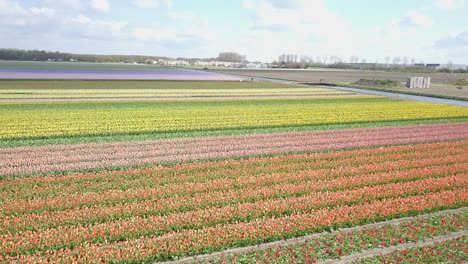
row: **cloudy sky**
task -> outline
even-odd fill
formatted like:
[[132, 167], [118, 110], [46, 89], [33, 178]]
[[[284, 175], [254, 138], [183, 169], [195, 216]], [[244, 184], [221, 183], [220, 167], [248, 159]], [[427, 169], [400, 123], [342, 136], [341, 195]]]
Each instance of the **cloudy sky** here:
[[468, 63], [468, 4], [461, 0], [275, 0], [196, 0], [39, 0], [0, 0], [0, 48], [40, 49], [80, 53], [115, 54], [134, 54], [179, 57], [215, 57], [220, 51], [236, 51], [246, 55], [250, 60], [273, 61], [282, 53], [295, 53], [313, 56], [338, 56], [348, 61], [351, 55], [372, 62], [384, 62], [386, 56], [407, 56], [417, 61], [445, 63], [450, 60], [456, 63]]

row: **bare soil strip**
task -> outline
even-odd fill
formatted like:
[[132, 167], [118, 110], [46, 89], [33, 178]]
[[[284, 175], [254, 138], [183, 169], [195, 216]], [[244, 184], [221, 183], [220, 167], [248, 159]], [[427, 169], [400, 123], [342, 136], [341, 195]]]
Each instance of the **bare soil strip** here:
[[247, 135], [199, 138], [189, 138], [135, 142], [125, 142], [96, 144], [62, 145], [35, 147], [24, 147], [0, 149], [0, 175], [11, 175], [79, 170], [87, 170], [101, 168], [122, 167], [139, 165], [162, 164], [203, 160], [276, 154], [362, 147], [369, 147], [438, 141], [454, 140], [468, 138], [468, 123], [454, 123], [450, 124], [420, 125], [411, 126], [315, 131]]
[[[367, 229], [379, 227], [386, 225], [396, 225], [408, 221], [419, 219], [426, 219], [432, 217], [455, 213], [459, 213], [467, 211], [468, 207], [464, 207], [458, 209], [441, 211], [433, 213], [411, 217], [405, 217], [377, 223], [341, 229], [331, 232], [325, 232], [313, 234], [306, 236], [256, 245], [226, 250], [214, 253], [202, 255], [183, 258], [175, 261], [159, 262], [155, 262], [153, 263], [173, 264], [199, 262], [232, 254], [240, 254], [257, 250], [262, 250], [274, 247], [293, 245], [299, 243], [336, 233], [345, 233], [363, 229]], [[415, 243], [407, 243], [386, 248], [385, 249], [381, 248], [370, 250], [342, 257], [340, 260], [327, 260], [320, 263], [336, 263], [339, 261], [343, 263], [348, 262], [362, 258], [370, 258], [382, 254], [387, 254], [397, 250], [401, 250], [416, 247], [426, 246], [460, 237], [468, 234], [468, 231], [464, 231], [441, 236]]]
[[163, 97], [98, 97], [62, 98], [24, 98], [0, 99], [0, 103], [22, 103], [53, 102], [77, 102], [88, 101], [92, 102], [109, 101], [212, 101], [227, 100], [272, 99], [291, 99], [312, 98], [316, 99], [327, 98], [359, 97], [374, 97], [376, 96], [361, 94], [351, 93], [345, 92], [347, 93], [335, 93], [311, 95], [265, 95], [243, 96], [185, 96]]

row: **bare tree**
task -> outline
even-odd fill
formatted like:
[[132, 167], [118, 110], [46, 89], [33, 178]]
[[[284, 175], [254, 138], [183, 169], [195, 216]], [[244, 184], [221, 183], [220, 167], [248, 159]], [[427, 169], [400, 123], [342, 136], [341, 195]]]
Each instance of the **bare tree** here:
[[453, 63], [450, 59], [447, 63], [447, 68], [450, 70], [454, 69], [453, 68]]
[[408, 62], [408, 58], [409, 57], [405, 56], [403, 58], [403, 65], [406, 66], [407, 66]]
[[246, 58], [238, 53], [234, 52], [221, 52], [218, 56], [218, 58], [216, 58], [220, 61], [231, 62], [241, 62], [245, 61]]
[[394, 57], [393, 60], [393, 64], [398, 65], [396, 64], [400, 64], [401, 60], [402, 59], [398, 56], [396, 57]]
[[385, 62], [388, 67], [389, 62], [390, 64], [391, 57], [390, 56], [386, 56], [385, 58]]
[[323, 64], [327, 64], [328, 58], [328, 56], [322, 56], [322, 60]]
[[359, 62], [359, 58], [356, 56], [351, 56], [350, 59], [350, 63], [354, 64]]

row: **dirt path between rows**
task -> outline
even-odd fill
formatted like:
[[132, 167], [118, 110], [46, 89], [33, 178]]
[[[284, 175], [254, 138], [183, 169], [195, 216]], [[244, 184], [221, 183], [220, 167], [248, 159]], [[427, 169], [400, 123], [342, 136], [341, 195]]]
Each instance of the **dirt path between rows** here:
[[400, 251], [415, 248], [422, 247], [431, 246], [437, 243], [440, 243], [452, 240], [468, 235], [468, 229], [463, 231], [457, 232], [441, 236], [431, 238], [416, 242], [411, 242], [389, 247], [385, 248], [378, 248], [361, 252], [356, 253], [343, 257], [338, 260], [334, 259], [316, 262], [319, 264], [344, 263], [351, 263], [360, 260], [372, 258], [383, 255], [389, 254], [395, 251]]
[[[275, 247], [292, 245], [336, 233], [343, 233], [352, 232], [358, 230], [379, 227], [386, 225], [396, 225], [408, 221], [419, 219], [426, 219], [432, 217], [448, 214], [460, 213], [468, 211], [468, 207], [463, 207], [458, 209], [448, 210], [411, 217], [406, 217], [370, 224], [348, 228], [341, 229], [333, 232], [325, 232], [313, 234], [306, 236], [256, 245], [238, 248], [230, 249], [209, 254], [202, 255], [183, 258], [179, 260], [163, 262], [155, 262], [153, 263], [172, 264], [187, 263], [203, 261], [231, 254], [240, 254], [256, 250], [261, 250]], [[322, 261], [319, 263], [346, 263], [361, 258], [370, 258], [382, 254], [387, 254], [397, 250], [401, 250], [416, 247], [426, 246], [445, 241], [457, 238], [461, 236], [468, 235], [468, 230], [463, 231], [420, 241], [413, 243], [406, 243], [391, 247], [385, 248], [378, 248], [342, 257], [341, 259], [327, 260]]]

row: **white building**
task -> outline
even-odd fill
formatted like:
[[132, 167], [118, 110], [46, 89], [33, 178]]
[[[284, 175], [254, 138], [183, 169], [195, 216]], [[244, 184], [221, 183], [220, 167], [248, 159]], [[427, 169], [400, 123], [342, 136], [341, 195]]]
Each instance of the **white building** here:
[[247, 68], [252, 69], [267, 68], [268, 66], [267, 64], [263, 63], [249, 63], [244, 66]]

